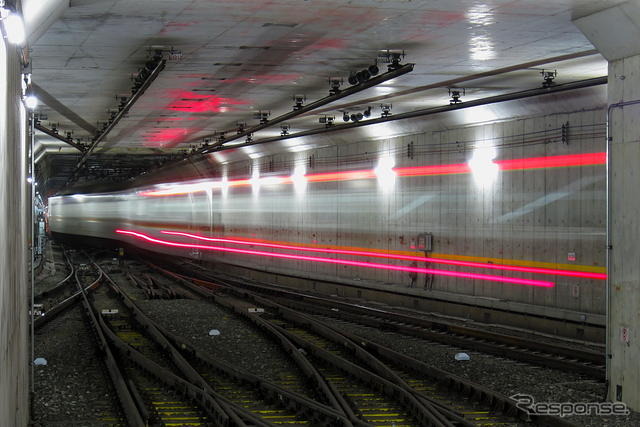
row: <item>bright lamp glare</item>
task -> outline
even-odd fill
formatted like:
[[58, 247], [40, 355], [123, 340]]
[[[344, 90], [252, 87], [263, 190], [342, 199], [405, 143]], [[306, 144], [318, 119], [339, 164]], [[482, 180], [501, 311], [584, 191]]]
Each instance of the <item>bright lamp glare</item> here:
[[257, 195], [259, 193], [260, 189], [260, 176], [259, 171], [257, 167], [254, 167], [254, 168], [250, 182], [251, 182], [253, 193]]
[[380, 158], [377, 166], [374, 170], [376, 177], [377, 175], [378, 182], [380, 186], [383, 190], [388, 191], [394, 187], [395, 183], [396, 174], [393, 168], [395, 163], [392, 157], [388, 156], [385, 156]]
[[493, 162], [497, 155], [496, 147], [490, 146], [480, 147], [474, 150], [472, 157], [468, 163], [475, 181], [479, 186], [483, 187], [491, 185], [497, 177], [499, 169], [499, 166]]
[[228, 193], [228, 179], [226, 175], [226, 174], [222, 176], [221, 183], [221, 193], [224, 199], [226, 197]]
[[25, 104], [28, 109], [33, 110], [37, 107], [38, 103], [38, 98], [37, 98], [33, 95], [27, 95], [25, 98]]
[[22, 18], [18, 15], [12, 12], [10, 12], [4, 20], [4, 25], [7, 36], [10, 43], [18, 45], [22, 45], [26, 41], [26, 36], [24, 24]]
[[307, 183], [307, 180], [305, 176], [306, 168], [302, 165], [296, 166], [292, 175], [291, 176], [291, 181], [293, 182], [296, 193], [301, 193], [305, 191]]
[[267, 177], [260, 179], [260, 185], [276, 185], [281, 184], [284, 182], [283, 178], [273, 176], [275, 177]]

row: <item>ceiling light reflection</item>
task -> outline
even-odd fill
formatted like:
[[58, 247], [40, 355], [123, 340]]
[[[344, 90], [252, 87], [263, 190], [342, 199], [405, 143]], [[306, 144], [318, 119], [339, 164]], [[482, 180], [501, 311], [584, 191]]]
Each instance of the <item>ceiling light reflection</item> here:
[[258, 165], [254, 163], [252, 175], [250, 181], [254, 195], [258, 195], [260, 190], [260, 176], [259, 169]]
[[303, 165], [296, 166], [292, 175], [291, 176], [291, 181], [293, 182], [296, 193], [300, 194], [304, 192], [306, 188], [307, 184], [307, 180], [305, 176], [306, 172], [306, 167]]
[[393, 169], [395, 162], [393, 158], [388, 154], [387, 154], [380, 158], [378, 164], [374, 170], [376, 176], [378, 181], [379, 186], [384, 192], [388, 192], [392, 190], [395, 186], [395, 182], [396, 174]]
[[475, 183], [484, 188], [490, 186], [496, 180], [500, 166], [493, 161], [497, 155], [497, 149], [493, 146], [483, 146], [475, 149], [468, 163], [472, 173]]
[[490, 11], [490, 7], [485, 4], [479, 4], [469, 9], [469, 11], [465, 14], [470, 24], [478, 26], [487, 26], [493, 24], [495, 21], [494, 15]]
[[472, 59], [482, 61], [494, 59], [496, 55], [494, 48], [493, 40], [487, 35], [475, 35], [469, 40], [471, 56]]

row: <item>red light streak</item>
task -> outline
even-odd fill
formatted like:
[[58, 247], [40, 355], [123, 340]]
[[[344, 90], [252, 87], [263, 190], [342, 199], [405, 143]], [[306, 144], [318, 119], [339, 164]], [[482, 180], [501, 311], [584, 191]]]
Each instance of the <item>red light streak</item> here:
[[471, 169], [467, 163], [463, 163], [459, 164], [437, 165], [396, 168], [393, 169], [397, 176], [418, 176], [439, 175], [462, 174], [470, 173]]
[[[528, 170], [563, 167], [598, 165], [606, 164], [606, 153], [601, 152], [597, 153], [591, 153], [503, 160], [494, 161], [501, 171]], [[466, 162], [457, 164], [436, 165], [394, 168], [393, 172], [399, 177], [463, 174], [471, 173], [471, 168]], [[356, 171], [333, 172], [310, 174], [304, 175], [304, 179], [308, 182], [330, 182], [373, 179], [378, 178], [374, 170], [354, 170]], [[141, 192], [141, 196], [169, 196], [182, 195], [194, 192], [207, 190], [213, 188], [211, 184], [204, 184], [203, 190], [190, 190], [186, 191], [180, 188], [182, 184], [178, 184], [167, 189], [153, 190]], [[253, 180], [248, 179], [229, 180], [227, 186], [232, 187], [250, 186]], [[289, 184], [293, 182], [291, 176], [276, 176], [268, 178], [281, 184]], [[270, 185], [266, 181], [263, 185]]]
[[592, 153], [554, 156], [529, 158], [507, 160], [494, 161], [502, 171], [513, 170], [524, 170], [544, 168], [567, 167], [577, 166], [598, 165], [606, 163], [606, 152]]
[[195, 244], [189, 244], [157, 239], [144, 234], [129, 230], [116, 229], [115, 233], [129, 235], [156, 244], [165, 246], [216, 251], [260, 256], [276, 258], [290, 259], [352, 266], [397, 271], [412, 272], [445, 276], [492, 281], [515, 284], [543, 287], [555, 287], [554, 283], [544, 281], [515, 278], [472, 273], [447, 271], [427, 268], [400, 266], [358, 261], [342, 260], [329, 258], [300, 255], [278, 253], [232, 248]]
[[191, 113], [214, 112], [223, 112], [233, 106], [247, 104], [247, 102], [243, 100], [232, 98], [228, 98], [215, 95], [208, 95], [191, 91], [179, 90], [168, 90], [168, 97], [172, 99], [167, 109], [175, 111], [181, 111]]
[[483, 268], [496, 270], [515, 271], [529, 273], [585, 278], [603, 280], [607, 278], [606, 274], [565, 270], [531, 267], [516, 266], [500, 264], [492, 264], [468, 261], [464, 261], [418, 256], [390, 254], [385, 254], [377, 252], [348, 250], [324, 248], [314, 248], [299, 246], [259, 242], [243, 240], [222, 238], [214, 238], [190, 233], [162, 230], [161, 233], [169, 235], [177, 235], [201, 240], [214, 242], [256, 246], [313, 252], [329, 253], [382, 258], [415, 261], [420, 261], [476, 268]]
[[321, 182], [344, 181], [352, 180], [371, 179], [376, 178], [376, 173], [372, 170], [358, 170], [354, 171], [337, 172], [325, 173], [321, 173], [304, 175], [305, 179], [309, 182]]

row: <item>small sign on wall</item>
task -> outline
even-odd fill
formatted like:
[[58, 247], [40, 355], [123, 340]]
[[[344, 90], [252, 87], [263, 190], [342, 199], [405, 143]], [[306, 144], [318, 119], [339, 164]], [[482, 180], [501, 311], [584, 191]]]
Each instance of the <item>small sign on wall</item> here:
[[574, 252], [568, 252], [567, 259], [569, 261], [576, 261], [576, 253]]
[[422, 233], [417, 236], [417, 249], [427, 252], [431, 252], [432, 251], [433, 243], [433, 235], [430, 233]]
[[625, 327], [621, 327], [620, 330], [620, 341], [623, 343], [629, 344], [630, 340], [630, 332], [629, 328]]
[[577, 298], [578, 298], [580, 293], [580, 289], [578, 284], [574, 284], [571, 288], [571, 293], [572, 297]]

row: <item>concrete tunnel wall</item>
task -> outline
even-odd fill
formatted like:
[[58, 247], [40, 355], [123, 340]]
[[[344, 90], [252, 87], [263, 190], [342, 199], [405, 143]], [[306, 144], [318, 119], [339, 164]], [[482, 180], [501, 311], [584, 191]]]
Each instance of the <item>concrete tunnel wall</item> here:
[[[242, 197], [233, 189], [225, 200], [213, 201], [214, 223], [219, 222], [225, 234], [267, 240], [420, 254], [413, 247], [419, 233], [433, 233], [433, 257], [605, 273], [605, 164], [585, 166], [500, 171], [492, 184], [479, 185], [475, 175], [467, 173], [395, 178], [395, 186], [385, 190], [374, 180], [307, 184], [303, 197], [292, 197], [292, 188], [263, 187], [257, 196], [248, 188]], [[498, 145], [496, 160], [602, 153], [605, 149], [604, 110], [597, 110], [551, 115], [328, 147], [300, 154], [278, 155], [229, 166], [228, 177], [249, 177], [257, 167], [262, 175], [281, 170], [290, 171], [295, 157], [311, 173], [375, 168], [381, 156], [387, 153], [398, 168], [429, 165], [453, 165], [468, 162], [479, 145]], [[431, 286], [433, 290], [513, 301], [592, 313], [605, 313], [605, 281], [589, 279], [453, 267], [431, 263], [429, 267], [446, 270], [468, 271], [554, 281], [555, 288], [543, 288], [435, 275]], [[254, 267], [288, 272], [307, 277], [353, 280], [405, 287], [411, 283], [410, 273], [257, 257], [247, 263], [247, 257], [225, 254], [226, 259]], [[207, 210], [206, 206], [193, 219], [194, 227], [203, 222]], [[562, 126], [569, 124], [567, 142], [562, 143]], [[351, 159], [362, 158], [364, 154], [368, 161], [354, 164]], [[389, 260], [390, 264], [407, 265], [411, 262]], [[408, 147], [411, 143], [414, 154], [411, 158]], [[309, 156], [316, 166], [309, 167]], [[418, 277], [417, 288], [424, 284]]]
[[[604, 274], [605, 259], [605, 127], [603, 109], [549, 115], [380, 139], [336, 145], [301, 152], [274, 155], [223, 165], [213, 161], [195, 166], [200, 171], [207, 171], [209, 181], [248, 179], [291, 175], [297, 166], [311, 174], [375, 169], [382, 157], [391, 157], [396, 168], [418, 167], [439, 168], [439, 173], [397, 177], [387, 186], [376, 178], [308, 183], [302, 191], [291, 184], [262, 184], [258, 190], [248, 183], [221, 191], [164, 197], [146, 197], [131, 191], [119, 194], [124, 197], [66, 198], [68, 205], [54, 203], [50, 220], [53, 231], [117, 238], [115, 227], [134, 229], [167, 239], [159, 231], [163, 229], [198, 232], [209, 235], [263, 240], [294, 245], [412, 255], [422, 254], [415, 247], [419, 233], [433, 233], [432, 257], [459, 260]], [[431, 263], [427, 267], [441, 270], [478, 273], [554, 282], [554, 287], [546, 288], [484, 280], [434, 275], [430, 290], [423, 290], [424, 276], [418, 276], [415, 291], [474, 297], [500, 303], [513, 302], [582, 313], [603, 314], [605, 309], [605, 280], [463, 267]], [[408, 272], [250, 255], [179, 250], [151, 245], [154, 250], [168, 251], [309, 278], [331, 280], [404, 290], [412, 283]], [[495, 161], [502, 162], [521, 158], [523, 167], [498, 171], [493, 182], [479, 184], [484, 175], [457, 169], [466, 165], [476, 150], [496, 146]], [[295, 251], [299, 254], [410, 266], [411, 261]], [[567, 158], [595, 158], [586, 165], [568, 166]], [[538, 165], [538, 158], [559, 159], [555, 168]], [[284, 252], [280, 249], [243, 246], [255, 250]], [[172, 237], [183, 242], [202, 243], [189, 238]]]
[[0, 37], [0, 232], [0, 244], [0, 426], [20, 426], [27, 425], [29, 415], [28, 398], [28, 336], [26, 267], [27, 263], [27, 217], [30, 205], [27, 197], [25, 136], [26, 120], [25, 111], [21, 101], [20, 65], [16, 48], [5, 44], [5, 40]]

